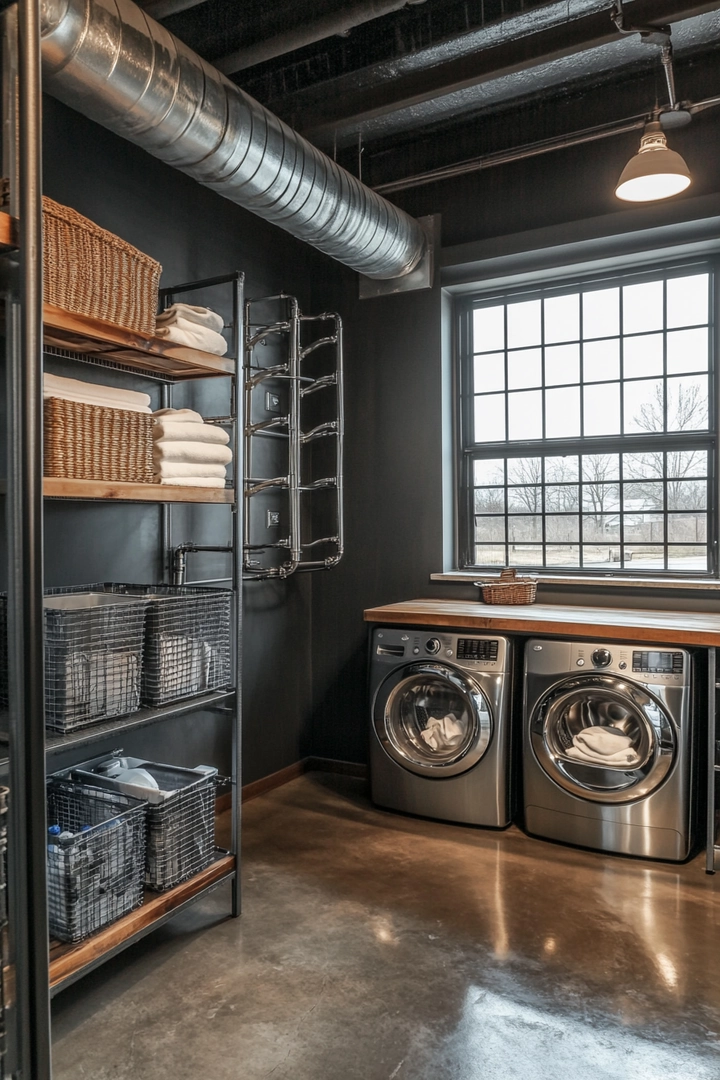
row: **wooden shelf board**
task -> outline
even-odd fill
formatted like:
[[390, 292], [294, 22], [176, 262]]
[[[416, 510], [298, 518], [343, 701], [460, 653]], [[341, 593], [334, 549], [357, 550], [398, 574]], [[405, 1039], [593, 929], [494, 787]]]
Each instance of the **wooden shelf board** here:
[[43, 485], [44, 496], [52, 498], [116, 500], [143, 502], [196, 503], [231, 504], [235, 501], [235, 491], [230, 488], [198, 488], [138, 483], [129, 483], [66, 479], [54, 477], [45, 477]]
[[17, 249], [18, 245], [18, 221], [5, 212], [0, 212], [0, 250], [5, 251]]
[[77, 944], [70, 944], [50, 941], [50, 988], [55, 991], [64, 983], [72, 981], [101, 962], [109, 954], [119, 951], [158, 926], [177, 910], [214, 884], [235, 872], [235, 856], [224, 854], [198, 875], [163, 893], [146, 892], [144, 905], [113, 923], [98, 933]]
[[45, 304], [43, 315], [45, 345], [50, 345], [147, 371], [154, 371], [172, 379], [226, 377], [235, 373], [236, 364], [233, 358], [219, 356], [115, 325], [102, 320], [69, 312], [50, 304]]
[[708, 613], [541, 604], [517, 605], [486, 605], [478, 602], [431, 599], [418, 599], [365, 610], [364, 617], [367, 622], [403, 627], [450, 628], [495, 632], [504, 631], [526, 635], [548, 635], [572, 638], [584, 637], [607, 641], [649, 642], [679, 646], [686, 644], [704, 647], [720, 646], [720, 615]]

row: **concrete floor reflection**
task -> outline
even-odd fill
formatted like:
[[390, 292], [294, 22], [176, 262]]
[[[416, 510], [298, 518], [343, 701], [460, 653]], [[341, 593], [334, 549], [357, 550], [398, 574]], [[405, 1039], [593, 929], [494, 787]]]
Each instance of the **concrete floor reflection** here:
[[596, 854], [531, 839], [515, 828], [500, 833], [408, 818], [371, 808], [359, 780], [314, 774], [248, 804], [245, 817], [244, 912], [241, 921], [226, 920], [227, 895], [216, 894], [61, 995], [55, 1005], [55, 1079], [175, 1080], [187, 1076], [216, 1080], [532, 1080], [715, 1080], [720, 1076], [720, 946], [716, 908], [720, 883], [704, 874], [701, 859], [680, 867]]

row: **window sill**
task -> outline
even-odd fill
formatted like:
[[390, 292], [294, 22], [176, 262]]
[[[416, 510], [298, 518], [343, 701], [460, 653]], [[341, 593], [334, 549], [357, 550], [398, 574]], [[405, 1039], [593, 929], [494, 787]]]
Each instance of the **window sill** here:
[[[567, 576], [527, 571], [527, 576], [532, 578], [542, 585], [552, 585], [592, 587], [607, 586], [626, 588], [644, 588], [660, 590], [696, 590], [705, 589], [720, 591], [720, 579], [667, 578], [635, 577], [624, 575], [607, 574], [600, 576]], [[478, 580], [491, 581], [500, 579], [500, 572], [478, 570], [480, 571], [453, 571], [430, 574], [431, 582], [462, 584], [472, 584]], [[519, 576], [523, 576], [526, 572], [521, 568], [517, 568]]]

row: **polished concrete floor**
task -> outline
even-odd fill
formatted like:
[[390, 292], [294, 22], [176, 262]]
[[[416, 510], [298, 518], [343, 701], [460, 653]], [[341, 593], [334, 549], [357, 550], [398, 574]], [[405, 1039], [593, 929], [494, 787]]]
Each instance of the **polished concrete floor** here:
[[500, 833], [411, 819], [372, 808], [360, 780], [312, 773], [245, 806], [244, 914], [240, 920], [227, 919], [229, 893], [226, 886], [56, 998], [54, 1004], [54, 1080], [262, 1080], [719, 1080], [720, 1070], [720, 878], [707, 877], [700, 859], [680, 867], [605, 856], [530, 839], [514, 828]]

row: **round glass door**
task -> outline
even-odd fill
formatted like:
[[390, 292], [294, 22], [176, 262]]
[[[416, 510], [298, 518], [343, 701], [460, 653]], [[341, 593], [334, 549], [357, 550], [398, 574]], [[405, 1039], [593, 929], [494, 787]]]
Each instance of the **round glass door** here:
[[403, 767], [420, 775], [453, 776], [472, 768], [485, 753], [492, 733], [492, 718], [489, 704], [479, 684], [471, 677], [446, 665], [430, 662], [418, 662], [395, 672], [384, 681], [376, 695], [373, 712], [376, 734], [386, 752]]
[[647, 795], [663, 781], [674, 760], [676, 741], [674, 728], [662, 705], [640, 686], [618, 677], [597, 675], [569, 679], [552, 688], [537, 704], [530, 722], [531, 742], [539, 763], [553, 780], [570, 793], [593, 801], [613, 803], [630, 801]]

